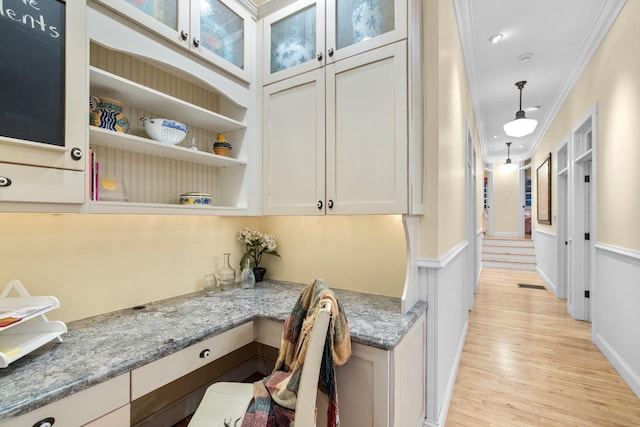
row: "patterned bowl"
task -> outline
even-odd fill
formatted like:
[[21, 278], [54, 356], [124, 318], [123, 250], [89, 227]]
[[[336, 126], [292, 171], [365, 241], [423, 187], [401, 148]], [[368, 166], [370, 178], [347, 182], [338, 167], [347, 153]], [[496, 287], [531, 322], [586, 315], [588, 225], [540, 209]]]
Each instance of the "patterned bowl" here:
[[154, 118], [152, 119], [143, 117], [139, 119], [143, 122], [143, 125], [146, 132], [151, 139], [161, 142], [176, 144], [180, 143], [187, 136], [188, 129], [186, 125], [182, 123], [169, 119], [163, 118]]
[[192, 192], [188, 193], [180, 194], [180, 205], [193, 205], [208, 206], [212, 205], [212, 196], [208, 194], [204, 193], [196, 192]]

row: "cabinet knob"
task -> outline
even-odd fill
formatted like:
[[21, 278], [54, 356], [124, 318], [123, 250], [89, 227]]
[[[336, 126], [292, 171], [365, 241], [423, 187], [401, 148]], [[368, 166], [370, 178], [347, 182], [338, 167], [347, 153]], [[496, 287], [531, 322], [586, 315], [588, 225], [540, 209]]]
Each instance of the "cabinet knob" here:
[[192, 42], [194, 47], [199, 47], [200, 43], [199, 39], [194, 37]]
[[334, 53], [334, 49], [333, 48], [329, 48], [328, 51], [328, 56], [331, 57], [332, 57]]
[[320, 200], [319, 200], [316, 205], [318, 209], [322, 209], [323, 206], [323, 202]]
[[75, 147], [71, 149], [70, 154], [72, 159], [76, 161], [80, 160], [82, 157], [82, 151], [80, 148], [76, 147]]
[[188, 33], [186, 31], [182, 30], [181, 29], [180, 35], [183, 41], [186, 41], [188, 37]]
[[12, 183], [11, 179], [7, 177], [4, 176], [0, 176], [0, 187], [9, 187]]
[[327, 207], [331, 209], [331, 207], [332, 209], [334, 204], [333, 199], [332, 201], [331, 199], [327, 201]]
[[32, 426], [35, 427], [52, 427], [55, 422], [55, 418], [51, 417], [48, 417], [37, 422]]
[[318, 52], [317, 55], [317, 59], [320, 63], [322, 61], [323, 57], [323, 56], [322, 52]]
[[209, 349], [205, 349], [200, 352], [199, 357], [203, 359], [209, 357], [210, 355], [210, 351]]

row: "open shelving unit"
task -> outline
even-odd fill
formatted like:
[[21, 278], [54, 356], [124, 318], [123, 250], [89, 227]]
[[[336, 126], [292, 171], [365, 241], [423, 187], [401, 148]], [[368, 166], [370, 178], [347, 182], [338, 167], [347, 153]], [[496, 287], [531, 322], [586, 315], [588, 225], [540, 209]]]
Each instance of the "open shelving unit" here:
[[[67, 332], [66, 324], [59, 321], [49, 321], [44, 314], [60, 306], [58, 299], [52, 296], [30, 296], [25, 287], [18, 280], [12, 280], [0, 294], [0, 310], [9, 309], [13, 311], [24, 310], [26, 314], [16, 322], [0, 328], [0, 368], [6, 368], [13, 362], [28, 354], [53, 340], [62, 341], [60, 336]], [[19, 296], [9, 297], [12, 291], [16, 292]]]

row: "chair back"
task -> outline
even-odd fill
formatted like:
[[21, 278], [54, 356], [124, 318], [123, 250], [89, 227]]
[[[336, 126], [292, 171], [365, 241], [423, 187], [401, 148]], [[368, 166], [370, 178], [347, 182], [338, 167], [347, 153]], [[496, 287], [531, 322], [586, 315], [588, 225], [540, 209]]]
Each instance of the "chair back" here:
[[318, 387], [318, 383], [328, 327], [329, 327], [332, 310], [332, 304], [328, 301], [317, 313], [311, 333], [298, 388], [297, 401], [295, 413], [295, 426], [305, 427], [315, 426], [315, 410]]

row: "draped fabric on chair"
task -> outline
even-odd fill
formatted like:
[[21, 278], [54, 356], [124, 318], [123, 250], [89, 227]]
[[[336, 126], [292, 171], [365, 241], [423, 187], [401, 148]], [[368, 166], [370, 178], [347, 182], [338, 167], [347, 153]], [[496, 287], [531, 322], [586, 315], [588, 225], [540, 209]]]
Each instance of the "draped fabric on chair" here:
[[273, 372], [262, 380], [254, 383], [254, 396], [243, 419], [242, 427], [275, 427], [290, 426], [294, 420], [299, 384], [311, 333], [317, 314], [326, 302], [331, 302], [333, 309], [332, 317], [326, 336], [318, 383], [319, 390], [327, 396], [329, 401], [327, 413], [328, 427], [336, 427], [340, 424], [339, 419], [338, 400], [335, 373], [335, 366], [340, 366], [347, 362], [351, 354], [351, 342], [347, 318], [340, 303], [321, 278], [316, 280], [304, 288], [291, 313], [285, 322], [278, 359]]

